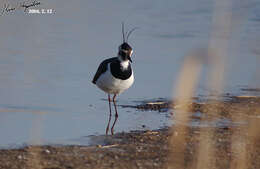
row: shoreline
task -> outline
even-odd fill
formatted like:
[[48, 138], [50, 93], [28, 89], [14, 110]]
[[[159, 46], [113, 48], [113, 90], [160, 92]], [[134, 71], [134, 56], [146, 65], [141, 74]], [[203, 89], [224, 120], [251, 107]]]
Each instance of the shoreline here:
[[[124, 133], [124, 132], [106, 136], [95, 136], [97, 140], [102, 140], [103, 144], [99, 144], [91, 146], [78, 146], [74, 145], [62, 146], [28, 146], [17, 149], [4, 149], [0, 150], [0, 168], [42, 168], [47, 169], [92, 168], [166, 168], [170, 163], [169, 154], [171, 151], [169, 143], [172, 133], [172, 128], [164, 128], [156, 130], [135, 131]], [[260, 118], [260, 97], [241, 97], [233, 96], [228, 99], [219, 101], [219, 100], [192, 101], [190, 105], [191, 115], [199, 111], [204, 117], [191, 116], [191, 118], [196, 118], [199, 120], [213, 120], [216, 118], [228, 118], [235, 122], [237, 120], [242, 119], [248, 122], [243, 125], [232, 125], [224, 127], [207, 127], [208, 130], [212, 131], [214, 138], [212, 142], [215, 152], [214, 156], [216, 163], [216, 168], [229, 168], [231, 164], [232, 158], [240, 155], [232, 152], [232, 140], [235, 133], [238, 133], [238, 138], [242, 140], [239, 144], [245, 144], [248, 151], [247, 156], [250, 160], [250, 168], [255, 169], [260, 168], [260, 139], [259, 134], [253, 135], [247, 130], [253, 121], [259, 124]], [[186, 149], [184, 153], [186, 168], [193, 168], [192, 165], [196, 164], [196, 160], [198, 153], [198, 148], [200, 136], [203, 131], [203, 127], [188, 126], [188, 133], [185, 137], [186, 141], [185, 145]], [[170, 102], [155, 101], [138, 105], [134, 108], [141, 110], [154, 110], [159, 112], [168, 109], [174, 109], [181, 105], [175, 105]], [[181, 133], [174, 133], [174, 135], [181, 135]], [[259, 132], [259, 127], [255, 129]]]

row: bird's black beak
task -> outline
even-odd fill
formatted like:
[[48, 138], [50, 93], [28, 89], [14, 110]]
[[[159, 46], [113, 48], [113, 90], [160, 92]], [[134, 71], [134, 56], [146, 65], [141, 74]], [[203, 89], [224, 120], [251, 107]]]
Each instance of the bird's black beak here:
[[128, 56], [128, 60], [132, 63], [132, 60], [130, 56]]

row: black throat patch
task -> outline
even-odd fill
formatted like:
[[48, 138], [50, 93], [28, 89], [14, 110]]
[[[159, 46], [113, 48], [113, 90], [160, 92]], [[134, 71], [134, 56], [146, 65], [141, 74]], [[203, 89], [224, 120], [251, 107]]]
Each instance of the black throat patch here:
[[118, 60], [114, 62], [111, 62], [110, 65], [110, 69], [113, 76], [118, 79], [125, 80], [129, 78], [132, 74], [132, 71], [130, 63], [129, 62], [129, 67], [128, 65], [127, 69], [123, 69], [120, 64], [120, 61]]

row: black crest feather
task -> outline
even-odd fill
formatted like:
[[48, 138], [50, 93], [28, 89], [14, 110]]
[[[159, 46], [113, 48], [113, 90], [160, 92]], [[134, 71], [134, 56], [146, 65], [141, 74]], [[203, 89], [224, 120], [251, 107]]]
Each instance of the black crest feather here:
[[128, 32], [126, 31], [125, 33], [124, 26], [124, 22], [122, 22], [122, 31], [123, 39], [123, 43], [127, 43], [130, 35], [137, 29], [139, 29], [139, 27], [135, 27]]

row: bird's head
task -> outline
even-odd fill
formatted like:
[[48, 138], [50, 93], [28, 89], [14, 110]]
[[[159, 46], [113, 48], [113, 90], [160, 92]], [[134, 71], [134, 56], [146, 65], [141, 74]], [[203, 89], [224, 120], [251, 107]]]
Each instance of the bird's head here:
[[132, 62], [131, 58], [133, 51], [132, 47], [128, 44], [128, 39], [132, 32], [138, 28], [136, 27], [132, 29], [128, 32], [125, 32], [124, 29], [124, 23], [122, 23], [122, 27], [123, 43], [119, 46], [118, 55], [119, 59], [125, 61], [130, 60], [128, 61]]
[[118, 57], [123, 61], [125, 61], [130, 60], [128, 61], [132, 62], [131, 58], [133, 51], [131, 46], [126, 42], [122, 43], [119, 47], [118, 53]]

